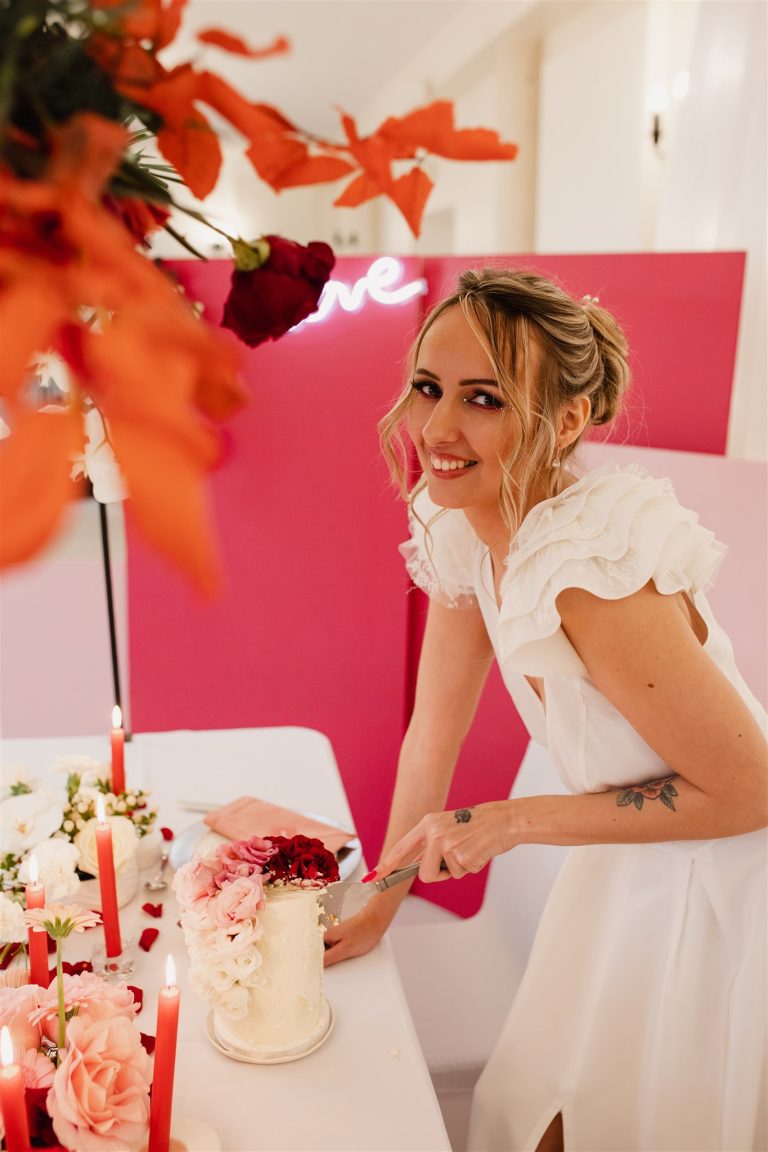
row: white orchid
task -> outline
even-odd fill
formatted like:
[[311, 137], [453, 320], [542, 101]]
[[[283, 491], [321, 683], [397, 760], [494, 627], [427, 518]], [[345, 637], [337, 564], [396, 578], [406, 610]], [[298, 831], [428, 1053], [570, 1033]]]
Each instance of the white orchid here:
[[0, 804], [0, 838], [4, 853], [22, 855], [61, 828], [64, 812], [64, 798], [60, 793], [45, 789], [39, 789], [34, 792], [7, 797]]
[[[76, 872], [79, 856], [78, 848], [67, 840], [54, 838], [40, 842], [34, 848], [34, 855], [37, 863], [39, 881], [44, 885], [47, 901], [60, 901], [72, 896], [77, 892], [80, 882]], [[26, 884], [30, 882], [30, 852], [21, 863], [18, 874], [19, 881]]]

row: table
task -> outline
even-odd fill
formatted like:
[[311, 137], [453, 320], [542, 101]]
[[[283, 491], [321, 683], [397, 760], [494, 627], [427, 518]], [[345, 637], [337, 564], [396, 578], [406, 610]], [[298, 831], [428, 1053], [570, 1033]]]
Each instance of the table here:
[[[333, 1031], [321, 1049], [296, 1062], [262, 1067], [233, 1061], [218, 1053], [204, 1037], [204, 1024], [209, 1007], [187, 987], [187, 954], [177, 920], [177, 904], [169, 888], [164, 896], [165, 914], [155, 921], [140, 909], [145, 899], [159, 899], [141, 888], [140, 896], [120, 912], [124, 934], [137, 936], [144, 927], [158, 927], [161, 934], [149, 954], [139, 951], [136, 969], [130, 980], [144, 990], [144, 1007], [137, 1021], [143, 1031], [154, 1032], [157, 992], [163, 981], [166, 955], [172, 953], [183, 993], [173, 1115], [204, 1121], [218, 1132], [225, 1152], [450, 1152], [450, 1145], [387, 938], [370, 954], [326, 970], [324, 989], [336, 1015]], [[180, 801], [222, 803], [247, 793], [291, 808], [320, 813], [352, 828], [351, 817], [330, 742], [318, 731], [297, 727], [137, 734], [126, 748], [127, 784], [148, 789], [160, 810], [159, 823], [179, 832], [200, 817], [181, 808]], [[0, 766], [23, 764], [34, 778], [48, 776], [57, 755], [81, 754], [106, 761], [109, 753], [107, 737], [13, 740], [0, 741]], [[93, 932], [66, 941], [70, 960], [88, 956]]]

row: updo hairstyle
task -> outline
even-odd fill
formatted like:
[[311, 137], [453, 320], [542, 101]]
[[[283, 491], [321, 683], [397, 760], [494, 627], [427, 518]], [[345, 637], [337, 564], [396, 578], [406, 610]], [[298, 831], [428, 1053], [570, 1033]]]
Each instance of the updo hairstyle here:
[[[487, 269], [461, 273], [456, 291], [437, 305], [428, 315], [409, 354], [407, 383], [395, 404], [379, 425], [381, 444], [395, 484], [407, 500], [407, 451], [403, 437], [403, 423], [414, 397], [411, 381], [424, 335], [446, 310], [458, 305], [488, 355], [506, 406], [500, 433], [500, 457], [505, 474], [499, 496], [502, 516], [513, 534], [530, 506], [532, 493], [543, 490], [546, 498], [557, 494], [563, 486], [564, 467], [579, 440], [558, 451], [556, 432], [558, 414], [569, 402], [583, 395], [589, 398], [591, 409], [586, 427], [605, 424], [616, 416], [630, 379], [626, 339], [615, 319], [591, 297], [576, 301], [555, 282], [527, 271]], [[532, 358], [532, 341], [539, 352]]]

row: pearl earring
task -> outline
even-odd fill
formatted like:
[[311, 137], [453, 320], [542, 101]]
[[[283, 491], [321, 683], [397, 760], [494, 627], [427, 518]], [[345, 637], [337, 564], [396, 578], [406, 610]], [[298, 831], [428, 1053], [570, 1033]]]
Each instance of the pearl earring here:
[[552, 462], [551, 467], [553, 469], [559, 469], [561, 466], [561, 462], [559, 456], [556, 456]]

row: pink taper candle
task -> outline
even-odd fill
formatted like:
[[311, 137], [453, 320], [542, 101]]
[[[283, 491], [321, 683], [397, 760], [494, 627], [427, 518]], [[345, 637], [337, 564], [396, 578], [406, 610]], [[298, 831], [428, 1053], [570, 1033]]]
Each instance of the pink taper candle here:
[[5, 1147], [8, 1152], [28, 1152], [30, 1145], [22, 1072], [19, 1064], [14, 1062], [13, 1044], [10, 1032], [7, 1026], [3, 1026], [0, 1035], [0, 1057], [2, 1064], [0, 1071], [0, 1104], [5, 1132]]
[[173, 1089], [180, 1000], [180, 990], [175, 984], [175, 972], [172, 958], [168, 955], [166, 973], [166, 986], [161, 989], [158, 1000], [149, 1136], [148, 1152], [169, 1152], [170, 1143]]
[[117, 794], [125, 791], [124, 749], [125, 733], [122, 723], [122, 716], [120, 706], [114, 705], [112, 716], [112, 727], [110, 736], [111, 748], [111, 772], [112, 792]]
[[99, 795], [96, 802], [97, 814], [96, 842], [99, 873], [98, 877], [101, 900], [101, 910], [105, 939], [105, 948], [107, 957], [120, 956], [122, 949], [118, 911], [111, 826], [106, 821], [103, 796]]
[[[48, 939], [47, 932], [41, 928], [29, 928], [28, 933], [28, 940], [30, 967], [30, 977], [31, 983], [47, 988], [49, 983], [48, 950]], [[39, 877], [37, 861], [33, 852], [29, 858], [29, 865], [30, 883], [26, 885], [25, 893], [26, 897], [26, 909], [45, 908], [45, 889], [43, 884], [39, 882]]]

